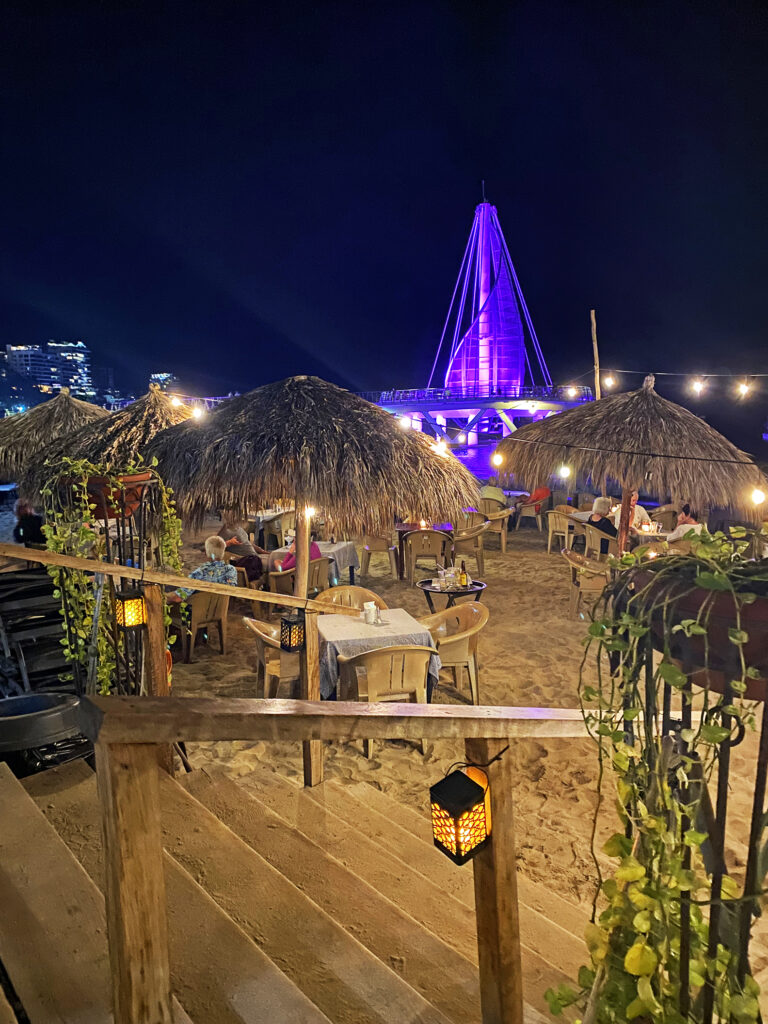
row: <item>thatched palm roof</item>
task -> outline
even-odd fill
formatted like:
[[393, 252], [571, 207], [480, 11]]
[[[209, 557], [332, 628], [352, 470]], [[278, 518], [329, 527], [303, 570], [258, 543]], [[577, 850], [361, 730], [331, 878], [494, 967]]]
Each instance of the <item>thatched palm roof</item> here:
[[671, 495], [686, 499], [698, 507], [715, 505], [753, 512], [751, 493], [756, 487], [768, 491], [768, 483], [749, 457], [695, 414], [655, 393], [653, 376], [648, 376], [640, 389], [607, 397], [528, 425], [503, 439], [496, 450], [504, 460], [498, 471], [503, 477], [512, 474], [531, 488], [555, 475], [561, 465], [569, 466], [573, 478], [590, 478], [599, 484], [606, 476], [618, 481], [623, 488], [638, 488], [662, 500]]
[[440, 454], [432, 440], [414, 431], [403, 431], [389, 413], [347, 391], [314, 377], [300, 376], [267, 385], [222, 404], [202, 423], [188, 423], [169, 429], [157, 437], [149, 450], [158, 457], [160, 474], [173, 489], [182, 514], [198, 524], [210, 508], [231, 508], [243, 514], [281, 499], [293, 499], [323, 509], [343, 531], [390, 529], [396, 514], [440, 521], [456, 516], [462, 508], [475, 503], [478, 497], [475, 479], [451, 454]]
[[110, 470], [118, 470], [136, 462], [138, 456], [143, 456], [148, 444], [155, 435], [166, 428], [183, 422], [191, 417], [191, 410], [185, 405], [173, 405], [171, 397], [152, 384], [148, 393], [136, 401], [96, 422], [87, 424], [47, 450], [45, 460], [38, 460], [25, 475], [23, 485], [25, 492], [31, 493], [39, 490], [55, 471], [57, 461], [64, 457], [86, 460]]
[[0, 476], [16, 481], [23, 471], [46, 457], [52, 445], [87, 424], [103, 422], [109, 414], [101, 407], [73, 398], [67, 388], [62, 388], [57, 396], [21, 414], [8, 417], [0, 421]]

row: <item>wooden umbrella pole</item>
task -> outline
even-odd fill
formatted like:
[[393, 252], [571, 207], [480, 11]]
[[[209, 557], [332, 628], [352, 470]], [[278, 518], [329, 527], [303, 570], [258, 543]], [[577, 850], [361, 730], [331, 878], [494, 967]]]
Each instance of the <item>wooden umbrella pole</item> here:
[[622, 497], [618, 535], [618, 548], [620, 556], [625, 551], [628, 537], [630, 522], [630, 513], [632, 490], [624, 486], [622, 493]]
[[[317, 615], [316, 611], [308, 610], [305, 614], [305, 645], [300, 655], [301, 697], [306, 700], [320, 701], [319, 642]], [[294, 596], [307, 597], [311, 540], [311, 521], [305, 504], [296, 500], [295, 538], [296, 568], [294, 591]], [[317, 786], [323, 780], [323, 760], [322, 743], [317, 740], [304, 740], [303, 745], [304, 782], [306, 786]]]

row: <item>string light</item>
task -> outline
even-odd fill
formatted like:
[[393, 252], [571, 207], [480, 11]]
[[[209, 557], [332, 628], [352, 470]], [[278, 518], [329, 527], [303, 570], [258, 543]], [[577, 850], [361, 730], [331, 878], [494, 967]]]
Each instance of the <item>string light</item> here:
[[577, 393], [577, 389], [572, 386], [568, 387], [566, 392], [568, 397], [572, 398], [576, 397]]
[[465, 433], [460, 433], [457, 438], [457, 441], [462, 444], [466, 442], [467, 441], [467, 437]]
[[696, 395], [700, 395], [704, 390], [706, 386], [705, 382], [698, 378], [692, 382], [691, 387]]
[[615, 378], [611, 375], [607, 375], [603, 380], [603, 386], [607, 389], [611, 389], [615, 386], [616, 382]]
[[497, 467], [501, 466], [503, 462], [503, 458], [501, 454], [497, 453], [494, 453], [491, 459], [492, 464]]
[[766, 499], [766, 495], [761, 489], [757, 488], [752, 492], [751, 497], [753, 504], [757, 506], [763, 504]]
[[561, 478], [566, 479], [571, 475], [571, 470], [569, 466], [562, 464], [558, 470], [558, 474]]
[[312, 519], [316, 514], [316, 508], [308, 505], [305, 509], [305, 516], [307, 520]]
[[448, 455], [448, 448], [446, 442], [441, 440], [432, 445], [432, 449], [439, 455], [444, 457]]
[[183, 404], [181, 400], [178, 396], [174, 396], [171, 400], [171, 405], [174, 407], [178, 407], [182, 405]]
[[192, 416], [196, 419], [200, 419], [203, 417], [204, 413], [202, 408], [198, 406], [198, 407], [193, 408], [192, 412]]
[[746, 382], [740, 382], [737, 388], [737, 391], [740, 397], [745, 397], [749, 393], [750, 389], [750, 385]]
[[411, 421], [409, 417], [403, 416], [399, 418], [398, 423], [401, 429], [406, 430], [410, 429], [411, 425]]

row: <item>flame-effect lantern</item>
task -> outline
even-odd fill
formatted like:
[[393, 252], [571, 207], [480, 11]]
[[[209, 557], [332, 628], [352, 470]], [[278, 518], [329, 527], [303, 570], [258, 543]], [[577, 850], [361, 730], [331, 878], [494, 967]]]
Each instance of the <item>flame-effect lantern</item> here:
[[298, 652], [303, 650], [305, 645], [305, 618], [303, 610], [300, 609], [282, 616], [280, 632], [280, 643], [282, 651], [291, 652]]
[[458, 865], [462, 865], [477, 854], [490, 840], [491, 826], [490, 792], [486, 773], [476, 766], [467, 766], [448, 775], [430, 789], [433, 836], [435, 845]]
[[135, 588], [115, 592], [115, 612], [117, 625], [122, 628], [128, 630], [139, 628], [147, 623], [146, 603], [142, 593]]

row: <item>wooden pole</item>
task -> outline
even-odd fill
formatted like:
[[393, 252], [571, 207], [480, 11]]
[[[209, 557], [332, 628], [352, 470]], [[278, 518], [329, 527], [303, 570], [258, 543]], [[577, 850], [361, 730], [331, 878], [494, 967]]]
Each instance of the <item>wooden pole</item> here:
[[624, 487], [622, 493], [622, 498], [618, 534], [618, 545], [619, 555], [623, 554], [626, 548], [630, 524], [630, 517], [631, 497], [634, 490]]
[[[320, 701], [319, 661], [319, 638], [317, 620], [317, 613], [308, 610], [305, 614], [305, 645], [300, 655], [301, 698], [307, 700]], [[311, 542], [310, 521], [305, 504], [296, 501], [296, 569], [294, 589], [294, 597], [307, 597]], [[304, 785], [310, 787], [316, 786], [323, 781], [323, 755], [321, 742], [317, 740], [305, 740], [302, 745], [303, 751]]]
[[115, 1024], [172, 1024], [171, 991], [158, 779], [158, 750], [154, 744], [106, 744], [98, 742], [95, 746], [98, 788], [101, 807], [105, 862], [105, 895]]
[[[168, 676], [166, 652], [167, 648], [164, 618], [164, 599], [162, 588], [156, 584], [146, 584], [144, 588], [144, 597], [147, 615], [145, 638], [145, 675], [148, 696], [166, 697], [170, 696], [170, 688]], [[158, 746], [158, 751], [161, 767], [170, 774], [174, 774], [173, 748], [169, 743]]]
[[596, 323], [596, 311], [592, 308], [590, 311], [591, 329], [593, 349], [594, 363], [595, 397], [598, 401], [601, 397], [600, 367], [599, 360]]
[[[512, 789], [513, 781], [513, 760], [509, 751], [487, 769], [491, 796], [492, 841], [473, 860], [479, 963], [482, 1024], [523, 1024], [523, 989]], [[507, 740], [467, 739], [465, 745], [467, 762], [485, 764], [507, 745]]]

